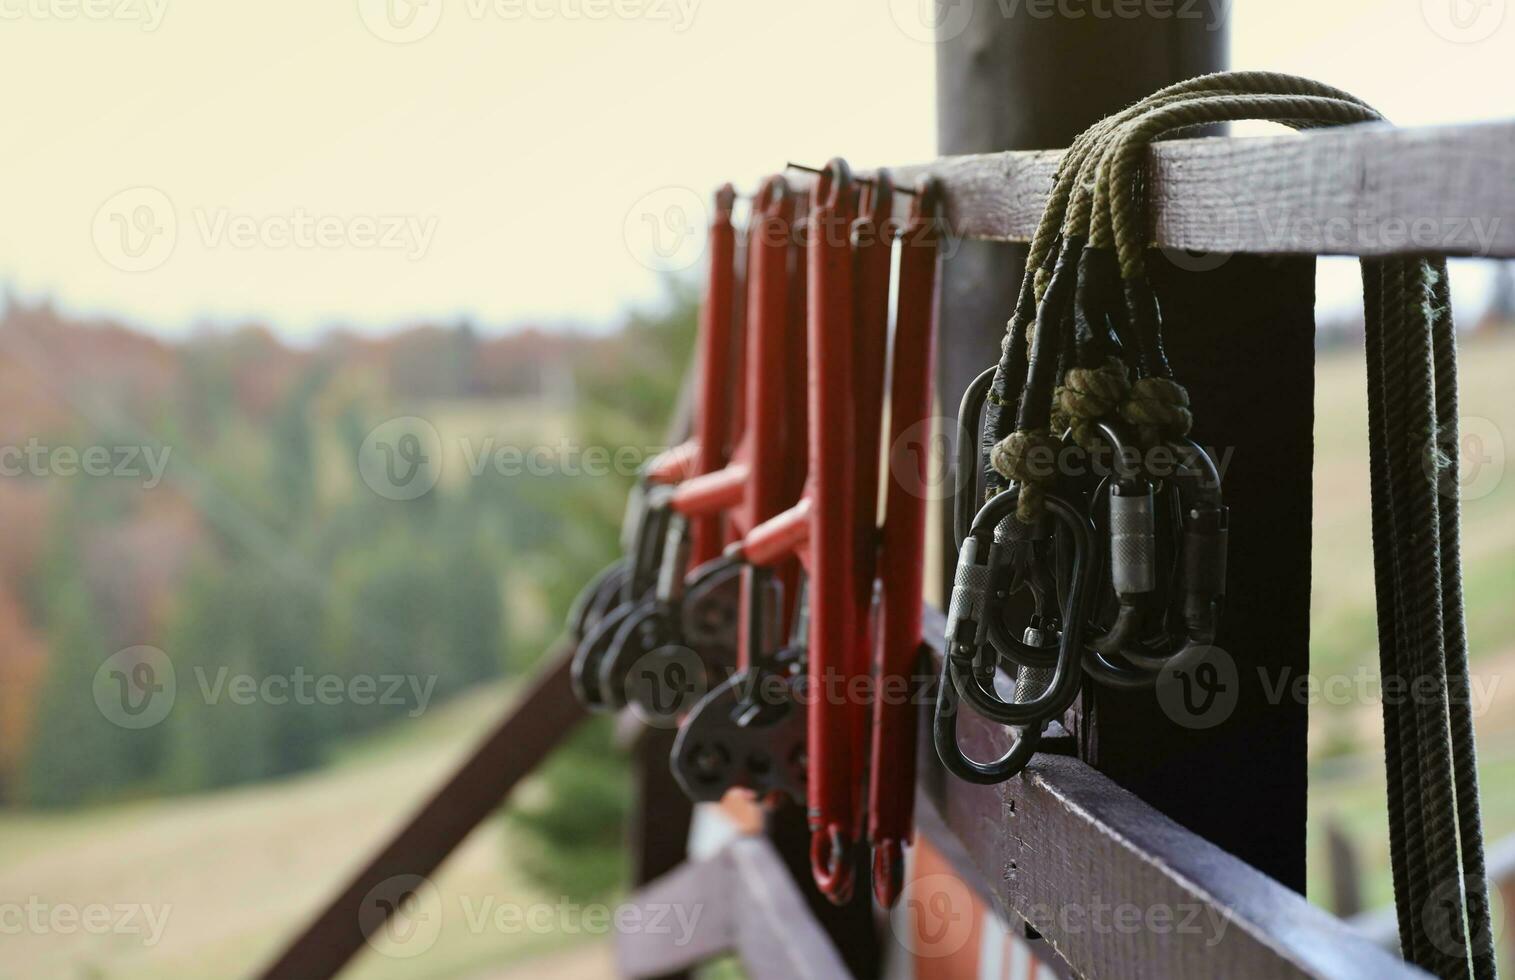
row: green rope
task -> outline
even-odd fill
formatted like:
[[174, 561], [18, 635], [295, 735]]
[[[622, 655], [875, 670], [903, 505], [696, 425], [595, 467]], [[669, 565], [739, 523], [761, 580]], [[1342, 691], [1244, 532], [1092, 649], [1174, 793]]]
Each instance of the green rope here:
[[[1402, 952], [1406, 959], [1444, 977], [1495, 977], [1470, 704], [1456, 494], [1438, 494], [1435, 479], [1456, 480], [1456, 460], [1436, 457], [1427, 480], [1426, 447], [1456, 446], [1455, 340], [1448, 300], [1444, 262], [1415, 259], [1364, 261], [1374, 548], [1381, 671], [1433, 696], [1384, 706], [1391, 854]], [[1018, 517], [1034, 521], [1051, 475], [1032, 460], [1055, 447], [1054, 431], [1068, 431], [1081, 446], [1093, 440], [1095, 422], [1119, 416], [1148, 444], [1188, 432], [1194, 422], [1183, 387], [1168, 376], [1156, 308], [1145, 280], [1146, 240], [1140, 169], [1151, 141], [1200, 126], [1241, 119], [1266, 119], [1299, 129], [1379, 120], [1377, 112], [1347, 93], [1309, 80], [1261, 71], [1207, 75], [1165, 89], [1081, 133], [1060, 163], [1047, 208], [1033, 238], [1021, 297], [991, 390], [986, 446], [995, 473], [1022, 486]], [[1111, 358], [1069, 366], [1057, 385], [1048, 385], [1046, 351], [1067, 347], [1037, 335], [1042, 329], [1064, 329], [1067, 291], [1054, 289], [1055, 270], [1087, 241], [1089, 249], [1114, 250], [1125, 289], [1126, 316], [1138, 342], [1135, 379], [1126, 364]], [[1430, 903], [1449, 911], [1457, 935], [1433, 934], [1428, 927]], [[1017, 431], [1005, 432], [1016, 404], [1020, 404]]]

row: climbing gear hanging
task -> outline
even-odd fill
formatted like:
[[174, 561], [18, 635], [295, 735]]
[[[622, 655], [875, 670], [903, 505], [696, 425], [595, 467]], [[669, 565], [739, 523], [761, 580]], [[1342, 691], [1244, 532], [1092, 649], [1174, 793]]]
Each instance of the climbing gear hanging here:
[[[913, 791], [913, 720], [907, 696], [897, 702], [879, 696], [885, 678], [911, 678], [920, 652], [920, 606], [925, 502], [919, 486], [889, 486], [885, 528], [878, 525], [879, 476], [893, 244], [899, 230], [891, 214], [896, 190], [885, 171], [860, 180], [838, 159], [824, 168], [814, 186], [806, 225], [809, 471], [803, 492], [793, 506], [753, 527], [731, 551], [750, 565], [756, 577], [797, 559], [807, 578], [786, 647], [772, 648], [783, 627], [748, 596], [745, 632], [752, 655], [746, 673], [713, 690], [687, 719], [674, 748], [674, 770], [699, 799], [732, 785], [805, 798], [812, 831], [811, 867], [819, 890], [841, 904], [854, 893], [857, 845], [866, 838], [875, 846], [875, 892], [886, 904], [898, 897], [902, 845], [909, 836]], [[937, 236], [935, 209], [939, 194], [915, 191], [897, 301], [891, 408], [891, 442], [929, 422], [929, 379]], [[905, 448], [900, 465], [920, 466]], [[881, 645], [881, 624], [887, 624], [888, 642]]]
[[818, 888], [835, 902], [846, 902], [852, 894], [855, 844], [860, 835], [858, 798], [860, 794], [858, 706], [847, 703], [848, 676], [858, 657], [858, 631], [867, 629], [867, 607], [859, 609], [859, 521], [855, 473], [862, 450], [856, 432], [867, 426], [859, 417], [880, 410], [881, 392], [853, 389], [869, 379], [854, 376], [860, 337], [855, 325], [854, 256], [850, 232], [857, 217], [858, 198], [850, 170], [842, 160], [833, 160], [814, 184], [806, 227], [808, 389], [808, 479], [799, 503], [748, 532], [741, 545], [742, 555], [754, 566], [767, 567], [796, 556], [806, 572], [808, 607], [805, 651], [806, 705], [806, 802], [812, 832], [811, 865]]
[[[665, 583], [664, 595], [674, 576], [663, 568], [678, 559], [664, 557], [669, 537], [672, 487], [686, 479], [721, 468], [737, 434], [732, 430], [738, 416], [733, 406], [738, 370], [736, 362], [737, 235], [732, 220], [735, 192], [728, 183], [716, 191], [708, 241], [710, 260], [699, 331], [699, 348], [692, 438], [658, 455], [644, 469], [630, 503], [622, 541], [629, 554], [621, 572], [614, 565], [599, 576], [574, 605], [569, 628], [578, 640], [570, 677], [579, 700], [591, 709], [608, 710], [613, 692], [602, 688], [603, 668], [612, 651], [644, 634], [637, 628], [657, 606], [659, 579]], [[712, 514], [689, 526], [687, 562], [696, 566], [718, 555], [722, 546], [720, 515]]]
[[[639, 678], [658, 675], [660, 659], [692, 649], [710, 680], [731, 667], [724, 641], [734, 633], [734, 669], [683, 715], [669, 763], [690, 798], [711, 801], [733, 787], [806, 801], [814, 834], [812, 864], [818, 887], [837, 903], [851, 899], [858, 844], [872, 845], [875, 895], [887, 906], [901, 890], [903, 848], [912, 834], [915, 721], [911, 685], [918, 680], [925, 517], [923, 430], [929, 425], [940, 189], [928, 182], [913, 190], [896, 189], [887, 171], [855, 179], [842, 161], [832, 161], [814, 184], [808, 204], [772, 177], [755, 198], [748, 234], [748, 308], [742, 432], [725, 466], [708, 471], [708, 402], [721, 388], [701, 383], [694, 438], [650, 467], [629, 510], [628, 557], [595, 579], [570, 617], [581, 640], [573, 681], [591, 706], [660, 713]], [[880, 457], [890, 322], [893, 249], [902, 240], [890, 382], [890, 471], [883, 526], [879, 523]], [[735, 581], [742, 582], [737, 614], [713, 629], [690, 609], [703, 588], [721, 611]], [[714, 519], [734, 544], [718, 557], [694, 563], [695, 529]], [[711, 336], [723, 328], [702, 317], [702, 378], [710, 377]], [[719, 294], [730, 263], [713, 255], [711, 296]], [[892, 214], [897, 192], [914, 200], [904, 229]], [[729, 200], [716, 214], [731, 238]], [[791, 232], [803, 218], [803, 245]]]
[[917, 669], [922, 662], [922, 599], [926, 564], [927, 478], [928, 456], [925, 449], [931, 423], [939, 249], [942, 234], [940, 185], [925, 179], [916, 189], [907, 223], [901, 233], [895, 327], [890, 370], [889, 429], [885, 467], [885, 510], [878, 546], [880, 597], [869, 772], [868, 838], [873, 850], [872, 878], [875, 897], [885, 909], [894, 905], [903, 885], [903, 849], [912, 836], [918, 706], [915, 700]]
[[[646, 718], [666, 715], [670, 704], [687, 711], [681, 697], [670, 697], [667, 680], [678, 679], [690, 665], [704, 672], [694, 690], [703, 693], [708, 681], [741, 666], [747, 655], [738, 622], [748, 603], [737, 598], [752, 587], [751, 577], [737, 555], [720, 555], [685, 573], [692, 544], [690, 529], [700, 522], [720, 518], [726, 534], [735, 538], [795, 501], [803, 482], [803, 389], [785, 383], [787, 375], [804, 375], [804, 349], [794, 325], [796, 284], [793, 248], [794, 198], [782, 178], [771, 178], [755, 198], [750, 229], [750, 285], [745, 376], [748, 421], [726, 467], [688, 479], [669, 491], [670, 524], [662, 577], [656, 595], [626, 621], [600, 666], [600, 688], [611, 708], [632, 702]], [[780, 569], [781, 582], [792, 593], [797, 568]], [[751, 598], [758, 600], [759, 617], [773, 600], [766, 589]], [[695, 757], [709, 762], [709, 752]]]
[[[805, 201], [779, 176], [767, 180], [755, 203], [749, 236], [753, 250], [747, 345], [747, 428], [729, 466], [720, 472], [693, 480], [679, 491], [677, 504], [692, 511], [725, 509], [737, 542], [756, 526], [795, 505], [806, 478], [806, 391], [798, 381], [806, 376], [804, 253], [794, 237]], [[741, 569], [742, 584], [735, 670], [701, 698], [683, 720], [669, 761], [674, 775], [691, 800], [712, 802], [738, 786], [765, 796], [780, 794], [802, 799], [804, 783], [804, 728], [792, 687], [803, 645], [772, 651], [776, 638], [792, 634], [800, 605], [800, 563], [792, 558], [769, 570], [746, 562], [739, 543], [721, 559]]]
[[[966, 420], [985, 410], [988, 505], [970, 522], [965, 514], [977, 491], [969, 448], [954, 526], [962, 547], [934, 733], [942, 760], [954, 774], [980, 782], [1007, 778], [1028, 761], [1038, 733], [1064, 706], [1059, 696], [1035, 713], [1013, 705], [1048, 689], [1046, 628], [1034, 622], [1020, 642], [992, 635], [1007, 592], [1030, 587], [1042, 607], [1048, 587], [1062, 597], [1054, 690], [1072, 663], [1066, 632], [1087, 614], [1077, 604], [1083, 528], [1076, 487], [1043, 458], [1060, 450], [1057, 432], [1086, 450], [1100, 441], [1173, 444], [1183, 456], [1169, 488], [1179, 523], [1157, 521], [1163, 510], [1135, 478], [1111, 483], [1109, 558], [1116, 611], [1108, 629], [1085, 645], [1084, 669], [1096, 682], [1136, 686], [1153, 666], [1213, 641], [1224, 590], [1226, 516], [1213, 466], [1188, 436], [1193, 414], [1163, 352], [1159, 304], [1145, 276], [1146, 224], [1140, 199], [1139, 168], [1151, 140], [1190, 127], [1242, 119], [1268, 119], [1299, 129], [1379, 120], [1378, 114], [1348, 94], [1308, 80], [1268, 73], [1240, 72], [1207, 76], [1169, 87], [1087, 130], [1065, 154], [1046, 212], [1033, 240], [1020, 298], [998, 366], [980, 377], [964, 398]], [[1408, 683], [1434, 696], [1384, 705], [1391, 851], [1402, 950], [1406, 959], [1444, 977], [1493, 977], [1495, 970], [1483, 857], [1463, 621], [1456, 494], [1437, 494], [1436, 480], [1456, 480], [1456, 463], [1433, 448], [1456, 444], [1455, 342], [1442, 260], [1405, 258], [1364, 261], [1374, 546], [1381, 670], [1386, 683]], [[1181, 593], [1182, 638], [1153, 645], [1127, 624], [1150, 617], [1162, 562], [1130, 561], [1116, 553], [1147, 554], [1149, 526], [1156, 551], [1181, 555], [1167, 588], [1170, 604]], [[1020, 733], [1010, 754], [991, 764], [973, 762], [956, 745], [956, 708], [960, 701]], [[994, 670], [1018, 665], [1019, 675], [1012, 705], [995, 696]], [[992, 537], [989, 521], [1013, 510], [1023, 525]], [[1003, 567], [981, 556], [999, 546]], [[1434, 896], [1443, 916], [1426, 915]]]

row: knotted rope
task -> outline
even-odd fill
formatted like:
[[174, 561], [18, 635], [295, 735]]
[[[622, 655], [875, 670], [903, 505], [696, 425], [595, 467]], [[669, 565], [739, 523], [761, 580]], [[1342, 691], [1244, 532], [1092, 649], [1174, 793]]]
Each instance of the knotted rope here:
[[[1391, 851], [1402, 952], [1407, 959], [1443, 977], [1493, 978], [1495, 965], [1482, 844], [1461, 587], [1456, 461], [1438, 448], [1457, 445], [1455, 339], [1442, 260], [1396, 259], [1364, 261], [1374, 554], [1382, 676], [1423, 694], [1407, 703], [1385, 698], [1384, 719]], [[1094, 438], [1093, 424], [1118, 413], [1146, 444], [1188, 433], [1194, 421], [1183, 387], [1173, 380], [1162, 346], [1157, 304], [1145, 279], [1146, 240], [1139, 169], [1152, 140], [1193, 127], [1239, 119], [1269, 119], [1298, 129], [1379, 120], [1378, 113], [1345, 92], [1304, 79], [1270, 73], [1238, 72], [1206, 76], [1171, 86], [1086, 130], [1064, 155], [1046, 212], [1032, 241], [1026, 275], [989, 396], [985, 439], [992, 494], [1013, 480], [1021, 485], [1020, 519], [1034, 521], [1051, 476], [1033, 463], [1065, 429], [1081, 445]], [[1097, 315], [1064, 316], [1074, 295], [1069, 269], [1075, 260], [1114, 249], [1123, 297], [1102, 308], [1100, 294], [1089, 297]], [[1053, 384], [1053, 352], [1062, 349], [1052, 334], [1065, 327], [1074, 331], [1075, 360]], [[1111, 355], [1107, 324], [1134, 340], [1129, 366]], [[1449, 925], [1433, 935], [1429, 921]]]

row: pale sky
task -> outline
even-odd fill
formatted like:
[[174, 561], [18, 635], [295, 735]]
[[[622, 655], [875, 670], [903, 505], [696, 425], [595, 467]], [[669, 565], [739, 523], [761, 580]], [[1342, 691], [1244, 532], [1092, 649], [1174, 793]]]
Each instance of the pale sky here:
[[[913, 0], [577, 0], [0, 0], [0, 75], [9, 126], [0, 193], [0, 280], [26, 299], [49, 295], [68, 312], [115, 315], [155, 333], [182, 334], [198, 323], [264, 319], [290, 338], [308, 338], [335, 323], [375, 332], [417, 320], [470, 317], [487, 330], [530, 321], [610, 323], [621, 310], [661, 295], [656, 266], [695, 260], [687, 248], [660, 259], [652, 231], [669, 236], [721, 179], [746, 188], [790, 159], [819, 163], [840, 154], [860, 165], [921, 161], [934, 155], [933, 46], [920, 39]], [[1406, 125], [1510, 115], [1515, 18], [1503, 18], [1506, 0], [1234, 0], [1232, 65], [1294, 71], [1348, 88]], [[1323, 302], [1349, 302], [1351, 271], [1324, 274]], [[1064, 0], [1105, 10], [1112, 0]]]

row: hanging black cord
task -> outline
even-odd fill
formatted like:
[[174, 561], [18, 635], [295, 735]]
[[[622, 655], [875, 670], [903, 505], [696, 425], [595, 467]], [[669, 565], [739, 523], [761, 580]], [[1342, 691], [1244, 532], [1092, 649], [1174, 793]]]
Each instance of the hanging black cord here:
[[1434, 277], [1430, 296], [1432, 338], [1435, 349], [1435, 382], [1438, 447], [1441, 451], [1440, 510], [1441, 569], [1443, 577], [1443, 632], [1445, 637], [1455, 784], [1459, 812], [1458, 829], [1464, 852], [1464, 885], [1469, 911], [1475, 977], [1495, 974], [1497, 960], [1492, 929], [1481, 818], [1461, 569], [1460, 538], [1460, 437], [1458, 415], [1456, 336], [1451, 311], [1450, 287], [1445, 262], [1431, 262], [1430, 267]]
[[[1386, 712], [1386, 728], [1399, 736], [1387, 740], [1391, 782], [1390, 810], [1403, 809], [1403, 819], [1391, 818], [1391, 835], [1401, 839], [1392, 849], [1405, 957], [1443, 976], [1494, 976], [1483, 867], [1470, 718], [1466, 709], [1466, 659], [1457, 576], [1455, 504], [1437, 498], [1435, 464], [1428, 479], [1426, 453], [1441, 444], [1455, 422], [1455, 406], [1439, 393], [1456, 383], [1451, 327], [1438, 301], [1442, 268], [1414, 259], [1385, 263], [1377, 303], [1368, 301], [1368, 318], [1383, 320], [1370, 331], [1370, 400], [1379, 404], [1371, 434], [1378, 445], [1374, 490], [1380, 605], [1389, 604], [1390, 612], [1379, 619], [1394, 632], [1383, 637], [1385, 676], [1415, 685], [1408, 709]], [[1143, 120], [1149, 138], [1169, 122], [1273, 115], [1258, 110], [1296, 100], [1219, 98], [1165, 113], [1163, 124]], [[1129, 237], [1133, 214], [1128, 206], [1114, 224], [1127, 235], [1122, 246], [1123, 272], [1139, 271], [1142, 248]], [[1275, 118], [1298, 119], [1317, 110], [1336, 114], [1338, 107], [1297, 100], [1304, 112], [1278, 112]], [[1129, 145], [1111, 183], [1118, 188], [1135, 161]], [[1447, 914], [1434, 934], [1426, 925], [1428, 901]]]
[[[1478, 807], [1457, 540], [1456, 463], [1437, 450], [1456, 446], [1455, 339], [1446, 302], [1444, 265], [1416, 260], [1394, 260], [1366, 273], [1375, 549], [1383, 674], [1386, 680], [1414, 686], [1408, 703], [1384, 704], [1392, 853], [1402, 944], [1407, 959], [1447, 976], [1493, 977], [1494, 969]], [[1345, 93], [1304, 80], [1253, 72], [1200, 78], [1168, 90], [1081, 136], [1066, 161], [1032, 251], [1032, 269], [1051, 256], [1050, 228], [1072, 197], [1075, 214], [1085, 193], [1088, 156], [1096, 157], [1094, 217], [1114, 230], [1141, 372], [1162, 383], [1169, 373], [1161, 344], [1160, 319], [1142, 268], [1146, 246], [1136, 169], [1149, 141], [1163, 134], [1226, 119], [1266, 118], [1301, 127], [1376, 119], [1376, 113]], [[1142, 424], [1151, 426], [1143, 441], [1160, 436], [1170, 419], [1186, 423], [1187, 405], [1174, 400], [1181, 392], [1148, 387], [1145, 396], [1162, 395]], [[1051, 294], [1057, 277], [1029, 275], [994, 386], [1006, 390], [1024, 326], [1026, 286], [1039, 281]], [[1028, 379], [1018, 418], [1022, 443], [1032, 436], [1025, 423], [1038, 421], [1041, 385]], [[1073, 323], [1075, 360], [1093, 345], [1088, 316]], [[1010, 418], [998, 411], [985, 440], [998, 447]], [[1436, 929], [1426, 924], [1431, 901], [1448, 916]], [[1075, 219], [1060, 231], [1068, 238], [1080, 230]], [[1438, 495], [1436, 481], [1451, 481], [1451, 492]], [[1108, 245], [1095, 228], [1092, 247]]]

